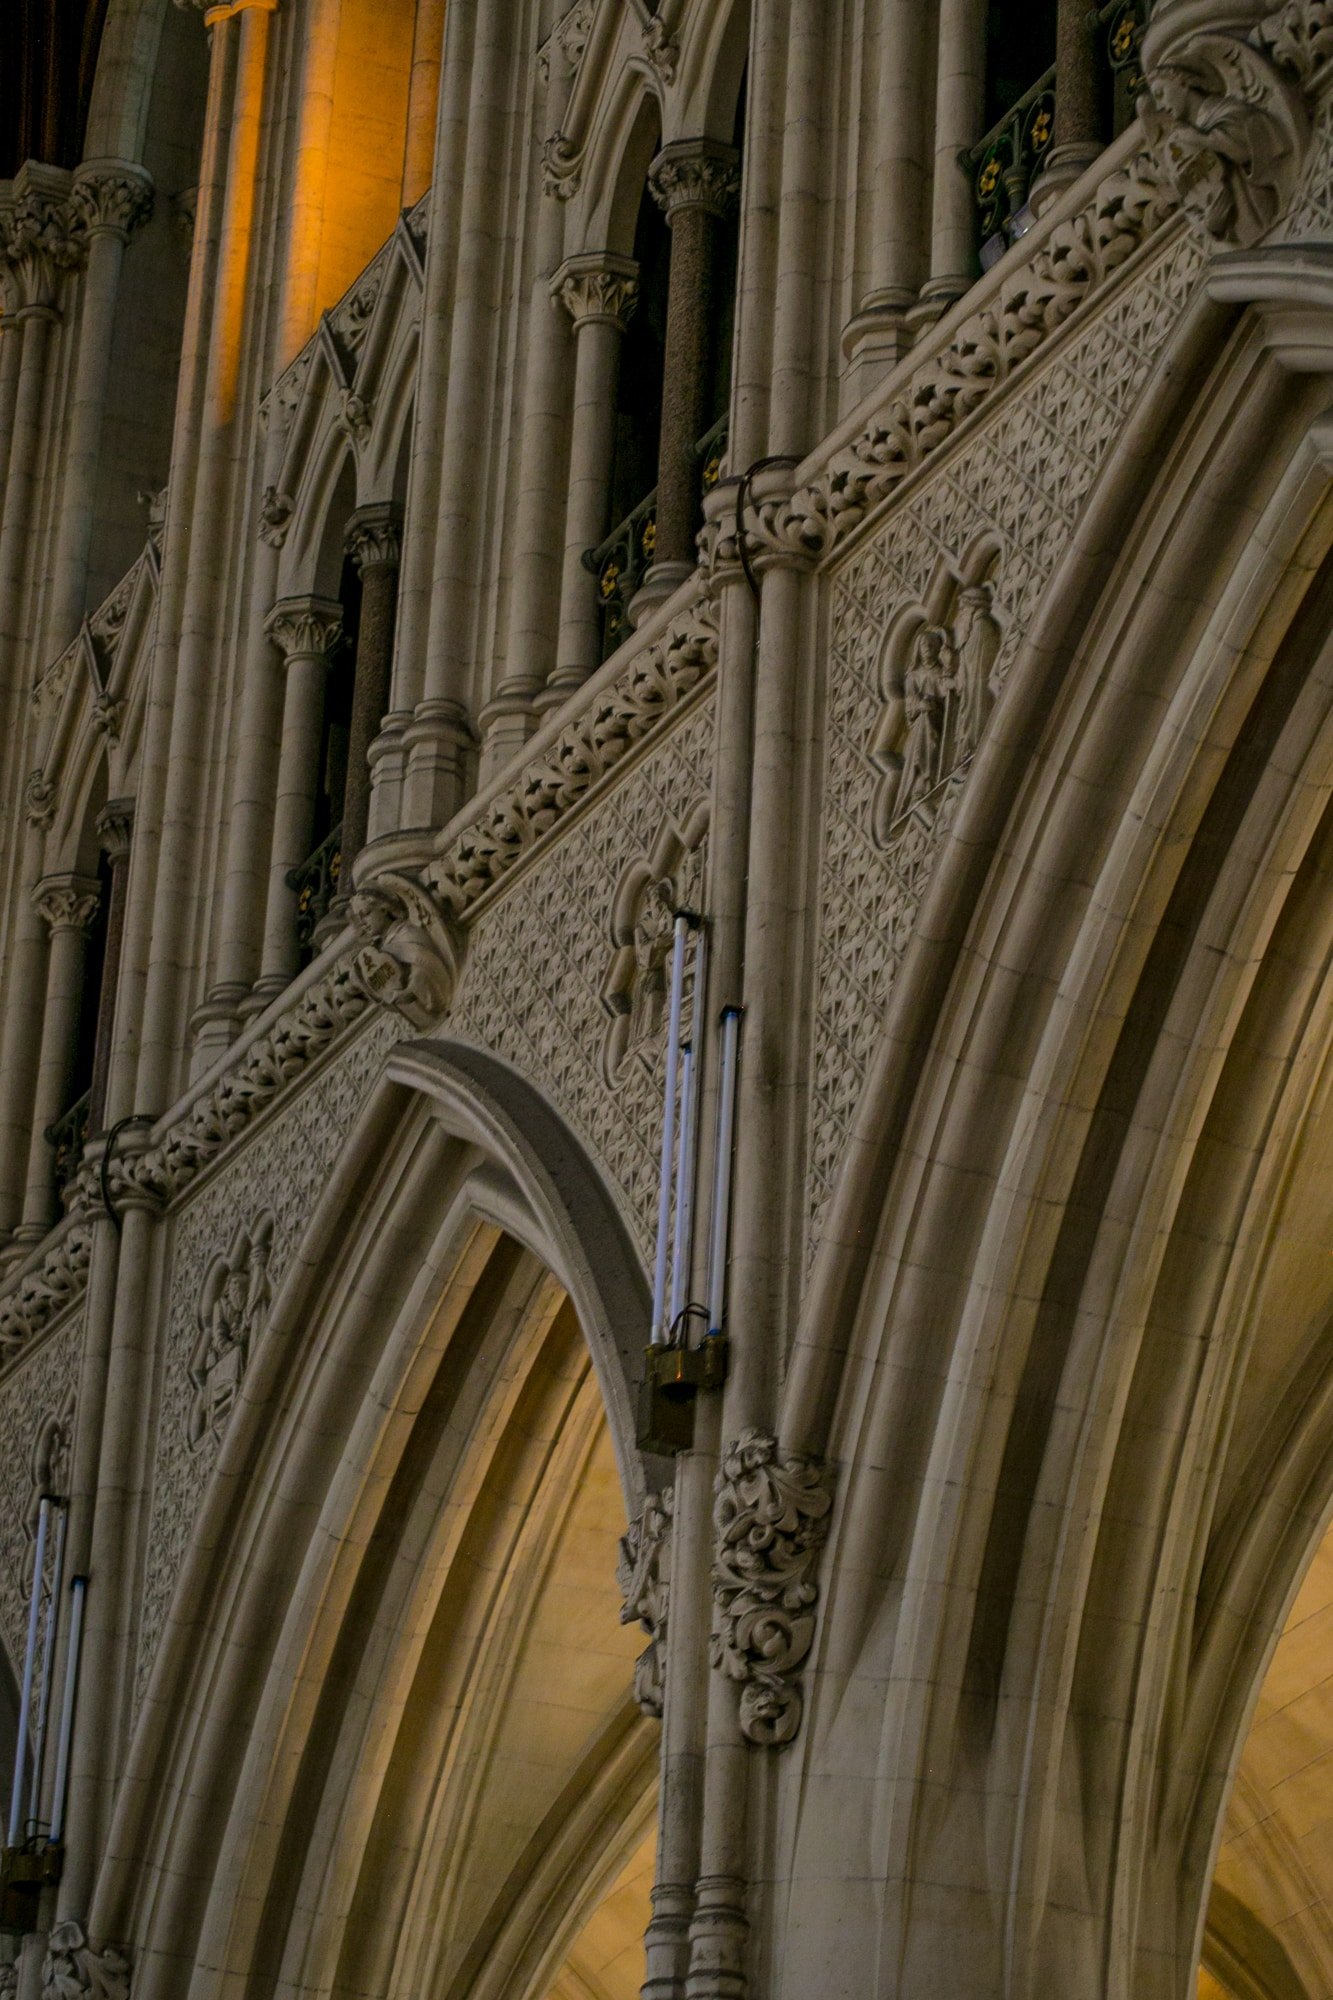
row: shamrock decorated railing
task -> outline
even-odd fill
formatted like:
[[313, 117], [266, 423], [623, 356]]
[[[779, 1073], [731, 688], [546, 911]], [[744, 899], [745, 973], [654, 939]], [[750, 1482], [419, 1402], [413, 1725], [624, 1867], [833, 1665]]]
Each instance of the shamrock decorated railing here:
[[[602, 658], [606, 659], [627, 636], [630, 626], [628, 606], [653, 561], [656, 541], [656, 488], [619, 523], [599, 546], [584, 553], [583, 564], [596, 578], [602, 617]], [[720, 477], [728, 440], [728, 421], [725, 415], [694, 444], [694, 456], [699, 472], [699, 493], [701, 502]]]
[[[1056, 71], [1054, 65], [1036, 80], [964, 159], [972, 175], [980, 264], [985, 271], [1030, 227], [1029, 193], [1056, 136]], [[1144, 87], [1139, 61], [1145, 0], [1112, 0], [1099, 10], [1105, 60], [1107, 139], [1117, 136], [1133, 120], [1138, 93]]]
[[341, 850], [342, 827], [339, 823], [326, 837], [307, 859], [287, 875], [288, 886], [297, 892], [296, 919], [296, 939], [303, 963], [311, 956], [315, 945], [315, 932], [328, 911], [338, 890], [342, 857]]

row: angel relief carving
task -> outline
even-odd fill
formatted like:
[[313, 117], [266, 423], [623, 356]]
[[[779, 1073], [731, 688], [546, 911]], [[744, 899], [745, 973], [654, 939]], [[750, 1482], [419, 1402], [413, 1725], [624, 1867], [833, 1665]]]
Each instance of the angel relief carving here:
[[187, 1418], [187, 1443], [196, 1452], [222, 1433], [236, 1401], [255, 1339], [267, 1314], [272, 1295], [268, 1269], [274, 1229], [274, 1213], [266, 1208], [237, 1228], [226, 1255], [214, 1257], [206, 1272], [196, 1316], [198, 1330], [188, 1370], [192, 1391]]
[[882, 714], [868, 755], [880, 775], [872, 804], [873, 836], [878, 847], [888, 847], [914, 813], [974, 752], [995, 696], [995, 666], [1002, 634], [993, 610], [994, 586], [988, 578], [962, 584], [951, 578], [931, 596], [947, 598], [940, 615], [917, 612], [897, 621], [885, 646], [881, 671]]
[[[635, 1056], [649, 1063], [666, 1026], [674, 921], [679, 910], [698, 908], [701, 891], [701, 844], [706, 822], [706, 808], [698, 809], [683, 832], [667, 827], [649, 857], [634, 862], [621, 878], [612, 910], [612, 953], [602, 988], [602, 1003], [610, 1018], [603, 1045], [603, 1069], [607, 1082], [614, 1088]], [[687, 983], [686, 1012], [692, 1010], [692, 997]]]

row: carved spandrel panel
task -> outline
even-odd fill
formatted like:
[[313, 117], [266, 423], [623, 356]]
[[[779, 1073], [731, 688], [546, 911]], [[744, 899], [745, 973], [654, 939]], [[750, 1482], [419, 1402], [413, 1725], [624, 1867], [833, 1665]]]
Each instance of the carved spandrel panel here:
[[[652, 981], [654, 856], [662, 852], [663, 830], [675, 828], [670, 894], [686, 902], [701, 894], [705, 842], [694, 830], [708, 794], [714, 705], [710, 696], [551, 847], [545, 858], [488, 910], [471, 936], [449, 1024], [509, 1061], [550, 1098], [623, 1193], [633, 1226], [645, 1248], [651, 1239], [657, 1192], [657, 1149], [662, 1109], [663, 1024], [649, 994], [634, 995], [638, 974]], [[627, 866], [640, 856], [646, 865], [640, 943], [627, 943], [616, 906], [624, 897]], [[621, 1022], [631, 1023], [634, 1050], [607, 1035]], [[636, 971], [617, 986], [617, 960], [635, 953]]]
[[[1196, 238], [1178, 238], [1117, 291], [968, 445], [917, 488], [833, 577], [810, 1161], [810, 1248], [813, 1255], [884, 1016], [892, 981], [905, 950], [928, 878], [966, 782], [971, 743], [951, 759], [945, 742], [947, 693], [963, 699], [960, 651], [967, 642], [961, 614], [970, 551], [983, 544], [993, 551], [993, 593], [984, 613], [995, 625], [985, 636], [987, 705], [1002, 686], [1102, 463], [1196, 283], [1203, 259]], [[886, 697], [885, 658], [905, 607], [925, 605], [943, 570], [956, 579], [954, 608], [935, 620], [938, 641], [922, 665], [940, 684], [918, 687], [918, 742], [908, 759], [906, 701], [896, 718]], [[898, 795], [908, 762], [909, 810], [899, 810]]]
[[52, 1330], [5, 1378], [0, 1394], [0, 1634], [14, 1668], [22, 1659], [31, 1582], [36, 1504], [42, 1490], [67, 1476], [72, 1441], [76, 1386], [85, 1319], [80, 1311]]
[[185, 1208], [177, 1222], [172, 1253], [165, 1366], [159, 1414], [135, 1701], [141, 1697], [189, 1538], [231, 1414], [287, 1262], [330, 1174], [342, 1143], [390, 1048], [407, 1030], [393, 1014], [375, 1012], [347, 1049], [280, 1111], [261, 1120], [254, 1135]]

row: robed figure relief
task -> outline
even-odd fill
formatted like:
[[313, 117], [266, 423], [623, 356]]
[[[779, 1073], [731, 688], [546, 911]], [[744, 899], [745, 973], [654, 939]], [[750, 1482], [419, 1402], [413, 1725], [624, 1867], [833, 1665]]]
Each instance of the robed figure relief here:
[[274, 1218], [267, 1209], [237, 1230], [226, 1255], [214, 1258], [205, 1277], [197, 1313], [197, 1335], [188, 1370], [192, 1391], [187, 1420], [187, 1440], [192, 1452], [201, 1449], [210, 1437], [220, 1435], [233, 1409], [247, 1367], [253, 1342], [265, 1319], [272, 1296], [268, 1269]]
[[888, 846], [919, 807], [923, 807], [974, 751], [994, 698], [994, 670], [1001, 634], [993, 612], [993, 584], [983, 581], [957, 587], [948, 622], [920, 621], [886, 650], [880, 685], [884, 704], [869, 756], [880, 776], [872, 805], [873, 836], [878, 846]]

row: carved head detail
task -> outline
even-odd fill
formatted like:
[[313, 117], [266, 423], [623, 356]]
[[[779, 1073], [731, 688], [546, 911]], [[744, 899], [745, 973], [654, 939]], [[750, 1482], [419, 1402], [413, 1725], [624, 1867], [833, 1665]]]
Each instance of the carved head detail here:
[[1299, 93], [1258, 48], [1234, 35], [1198, 35], [1150, 68], [1140, 110], [1147, 139], [1184, 208], [1211, 238], [1251, 246], [1274, 225], [1293, 197], [1309, 141], [1309, 118]]

